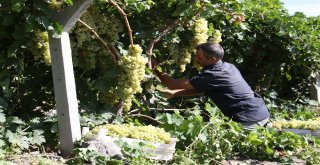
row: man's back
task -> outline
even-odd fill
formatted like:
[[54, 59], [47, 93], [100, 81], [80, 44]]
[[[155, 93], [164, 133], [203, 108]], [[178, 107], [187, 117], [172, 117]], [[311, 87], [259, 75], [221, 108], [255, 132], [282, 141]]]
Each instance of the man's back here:
[[189, 80], [192, 85], [196, 90], [200, 92], [204, 92], [207, 96], [211, 98], [222, 111], [225, 115], [230, 117], [236, 121], [259, 121], [265, 119], [269, 117], [269, 113], [266, 107], [262, 98], [256, 93], [252, 91], [252, 90], [245, 80], [244, 80], [239, 71], [234, 65], [220, 60], [220, 61], [215, 64], [204, 67], [201, 73], [193, 77]]

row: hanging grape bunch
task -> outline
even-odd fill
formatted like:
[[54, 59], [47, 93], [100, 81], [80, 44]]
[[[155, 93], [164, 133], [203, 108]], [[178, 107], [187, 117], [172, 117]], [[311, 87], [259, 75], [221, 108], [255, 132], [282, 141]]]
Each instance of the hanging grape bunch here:
[[51, 63], [51, 60], [49, 44], [48, 33], [46, 32], [37, 31], [33, 34], [35, 34], [35, 36], [32, 41], [32, 48], [29, 50], [31, 50], [33, 54], [35, 59], [39, 59], [42, 58], [44, 62], [48, 65], [52, 64]]
[[141, 82], [144, 78], [145, 74], [145, 66], [147, 62], [147, 59], [141, 55], [142, 53], [142, 48], [138, 45], [130, 45], [129, 47], [128, 54], [122, 57], [119, 62], [118, 65], [122, 72], [117, 82], [118, 82], [117, 86], [110, 89], [102, 93], [103, 97], [102, 95], [103, 102], [114, 104], [114, 105], [122, 101], [123, 101], [124, 110], [128, 111], [130, 109], [133, 96], [137, 93], [142, 93]]

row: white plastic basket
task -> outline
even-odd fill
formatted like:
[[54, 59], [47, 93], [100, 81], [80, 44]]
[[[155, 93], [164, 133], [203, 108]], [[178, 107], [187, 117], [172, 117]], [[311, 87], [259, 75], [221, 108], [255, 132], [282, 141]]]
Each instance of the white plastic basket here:
[[320, 130], [310, 130], [302, 129], [298, 129], [284, 128], [283, 131], [296, 133], [297, 134], [304, 135], [311, 134], [309, 135], [320, 137]]
[[[159, 160], [163, 160], [167, 161], [172, 159], [174, 152], [175, 154], [175, 150], [176, 142], [179, 140], [175, 138], [171, 138], [169, 143], [168, 144], [162, 143], [153, 142], [142, 140], [130, 138], [124, 138], [126, 137], [121, 138], [117, 137], [106, 136], [106, 130], [101, 128], [96, 136], [91, 136], [90, 140], [98, 139], [101, 140], [108, 142], [114, 142], [116, 145], [118, 141], [125, 142], [129, 145], [133, 146], [142, 142], [145, 144], [142, 148], [139, 148], [142, 152], [147, 154], [145, 156], [151, 159]], [[83, 131], [85, 132], [81, 132], [86, 135], [87, 131], [88, 130]]]

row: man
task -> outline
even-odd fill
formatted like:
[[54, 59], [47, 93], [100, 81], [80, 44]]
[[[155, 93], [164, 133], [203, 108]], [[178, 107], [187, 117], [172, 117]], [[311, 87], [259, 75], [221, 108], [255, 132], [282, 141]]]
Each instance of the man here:
[[[197, 50], [195, 60], [199, 65], [203, 67], [202, 71], [197, 75], [188, 80], [186, 79], [173, 79], [170, 75], [156, 71], [155, 72], [161, 81], [168, 89], [161, 91], [167, 94], [169, 99], [173, 97], [182, 96], [192, 96], [202, 94], [206, 95], [213, 100], [222, 113], [231, 118], [231, 119], [240, 123], [247, 129], [253, 129], [257, 126], [262, 126], [266, 124], [269, 118], [269, 113], [261, 96], [254, 92], [243, 78], [238, 69], [232, 64], [222, 61], [224, 54], [224, 50], [219, 44], [209, 43], [204, 43], [197, 46]], [[153, 61], [154, 66], [157, 64]]]

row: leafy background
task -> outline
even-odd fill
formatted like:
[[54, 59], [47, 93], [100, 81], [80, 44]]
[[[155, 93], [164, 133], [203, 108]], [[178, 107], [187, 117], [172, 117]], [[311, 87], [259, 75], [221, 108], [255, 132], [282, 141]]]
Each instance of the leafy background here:
[[[171, 24], [176, 23], [173, 29], [154, 45], [153, 55], [159, 62], [163, 62], [162, 68], [177, 78], [190, 77], [198, 72], [191, 64], [187, 66], [188, 72], [182, 73], [177, 69], [174, 63], [170, 62], [172, 58], [168, 51], [168, 46], [175, 37], [180, 36], [180, 45], [187, 45], [191, 37], [188, 28], [188, 24], [197, 13], [201, 17], [207, 19], [211, 27], [222, 32], [222, 44], [226, 51], [225, 60], [235, 64], [239, 69], [252, 88], [264, 97], [273, 115], [273, 119], [286, 118], [299, 118], [307, 119], [318, 115], [316, 110], [299, 106], [310, 107], [310, 90], [319, 66], [319, 47], [320, 17], [307, 17], [301, 13], [290, 16], [279, 0], [261, 0], [257, 1], [249, 0], [244, 2], [233, 0], [229, 1], [221, 0], [210, 1], [206, 0], [195, 1], [191, 0], [134, 1], [126, 0], [117, 2], [128, 15], [129, 22], [133, 30], [134, 41], [146, 50], [152, 40]], [[85, 30], [78, 22], [70, 34], [73, 46], [73, 52], [74, 68], [82, 125], [92, 127], [111, 121], [131, 122], [138, 124], [153, 124], [165, 128], [174, 135], [184, 139], [178, 147], [184, 152], [175, 160], [181, 160], [188, 151], [192, 150], [192, 155], [187, 155], [190, 161], [202, 163], [213, 161], [209, 158], [213, 155], [220, 155], [214, 161], [219, 161], [239, 151], [250, 155], [258, 150], [263, 150], [262, 159], [283, 160], [274, 149], [274, 145], [280, 146], [285, 151], [292, 151], [303, 154], [299, 148], [308, 144], [298, 142], [300, 138], [287, 133], [280, 134], [267, 130], [254, 133], [243, 133], [241, 128], [235, 123], [228, 123], [217, 110], [214, 114], [210, 113], [209, 107], [216, 109], [215, 104], [206, 98], [178, 98], [168, 101], [154, 89], [160, 84], [154, 77], [142, 83], [144, 90], [142, 94], [136, 95], [132, 108], [122, 119], [116, 118], [117, 107], [99, 101], [97, 94], [103, 89], [107, 89], [117, 84], [115, 80], [120, 73], [108, 54], [91, 35], [86, 36], [87, 47], [80, 47], [76, 42], [82, 37], [78, 31]], [[48, 151], [58, 151], [59, 147], [57, 121], [54, 114], [55, 107], [51, 66], [42, 58], [44, 51], [35, 47], [40, 41], [35, 38], [40, 32], [53, 31], [57, 33], [61, 32], [61, 26], [50, 17], [51, 13], [62, 11], [73, 3], [72, 0], [59, 1], [53, 0], [44, 1], [26, 0], [1, 0], [0, 5], [0, 87], [0, 119], [1, 127], [0, 144], [2, 157], [7, 153], [37, 150]], [[113, 24], [104, 25], [98, 21], [90, 20], [101, 37], [117, 48], [119, 52], [124, 51], [129, 44], [129, 36], [124, 27], [123, 18], [113, 6], [103, 1], [93, 1], [90, 9], [99, 19], [112, 17], [120, 21], [117, 32], [114, 32], [116, 39], [104, 36], [103, 28], [112, 28]], [[191, 148], [195, 146], [202, 149], [198, 152], [210, 152], [205, 159], [201, 158], [201, 154]], [[209, 140], [216, 140], [222, 147], [209, 145]], [[311, 162], [317, 162], [316, 156], [304, 156]], [[176, 110], [187, 110], [187, 114], [174, 111], [159, 111], [167, 109]], [[226, 127], [232, 127], [238, 135], [225, 131]], [[201, 126], [208, 125], [207, 129], [201, 131], [196, 125]], [[242, 138], [249, 140], [240, 145], [238, 140]], [[156, 120], [140, 117], [143, 115], [151, 117]], [[299, 144], [288, 149], [286, 145]], [[263, 135], [263, 139], [271, 139], [263, 142], [259, 141]], [[207, 148], [198, 141], [208, 144]], [[208, 139], [196, 138], [200, 135]], [[151, 75], [150, 71], [146, 69], [146, 73]], [[164, 125], [158, 124], [160, 120]], [[184, 148], [191, 144], [190, 148]], [[214, 119], [214, 123], [209, 122]], [[40, 147], [44, 145], [46, 149]]]

